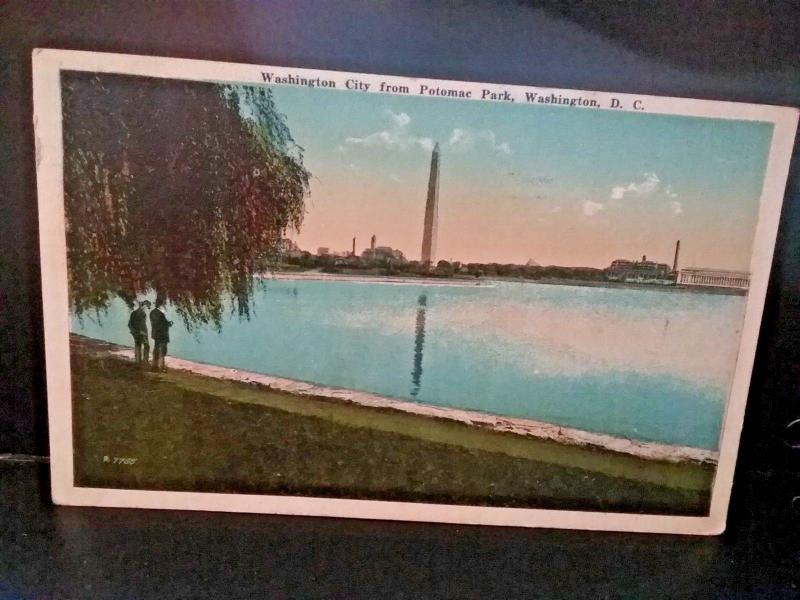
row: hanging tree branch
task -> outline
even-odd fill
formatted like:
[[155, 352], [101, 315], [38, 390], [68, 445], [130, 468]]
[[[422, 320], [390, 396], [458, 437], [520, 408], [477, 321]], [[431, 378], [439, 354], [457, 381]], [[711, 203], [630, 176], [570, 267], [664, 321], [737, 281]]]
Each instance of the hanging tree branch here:
[[254, 276], [267, 266], [287, 228], [301, 227], [310, 175], [303, 165], [302, 150], [294, 143], [284, 117], [278, 112], [269, 89], [246, 86], [230, 86], [119, 75], [63, 72], [63, 95], [65, 199], [71, 308], [77, 314], [105, 309], [116, 295], [130, 305], [136, 296], [154, 291], [172, 303], [189, 327], [202, 322], [220, 326], [226, 302], [242, 316], [248, 316]]

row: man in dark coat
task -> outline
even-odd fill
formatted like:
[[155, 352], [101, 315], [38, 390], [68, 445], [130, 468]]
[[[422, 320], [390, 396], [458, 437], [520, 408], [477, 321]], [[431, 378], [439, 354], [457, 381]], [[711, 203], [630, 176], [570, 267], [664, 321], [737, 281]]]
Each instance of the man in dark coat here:
[[155, 309], [150, 312], [151, 332], [154, 342], [153, 365], [153, 370], [160, 371], [165, 371], [165, 358], [167, 351], [167, 346], [170, 340], [169, 333], [169, 329], [174, 323], [168, 320], [164, 313], [164, 299], [158, 298], [155, 304]]
[[151, 304], [147, 299], [138, 303], [138, 307], [131, 312], [128, 325], [131, 334], [134, 340], [135, 350], [135, 360], [136, 364], [141, 366], [146, 365], [149, 361], [150, 346], [149, 345], [147, 323], [147, 314], [145, 308], [149, 309]]

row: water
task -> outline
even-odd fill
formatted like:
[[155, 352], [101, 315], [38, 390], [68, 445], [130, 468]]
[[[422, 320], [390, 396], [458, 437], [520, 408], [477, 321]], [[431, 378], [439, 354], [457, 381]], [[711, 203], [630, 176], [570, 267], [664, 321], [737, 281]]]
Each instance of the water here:
[[[280, 280], [266, 282], [254, 295], [254, 312], [249, 321], [230, 316], [219, 333], [211, 327], [188, 332], [175, 314], [168, 354], [187, 359], [431, 404], [533, 419], [641, 440], [716, 449], [723, 412], [734, 368], [746, 298], [733, 296], [499, 282], [492, 286], [389, 285], [375, 282]], [[117, 299], [100, 321], [88, 318], [72, 320], [74, 332], [125, 345], [133, 343], [127, 331], [128, 308]]]

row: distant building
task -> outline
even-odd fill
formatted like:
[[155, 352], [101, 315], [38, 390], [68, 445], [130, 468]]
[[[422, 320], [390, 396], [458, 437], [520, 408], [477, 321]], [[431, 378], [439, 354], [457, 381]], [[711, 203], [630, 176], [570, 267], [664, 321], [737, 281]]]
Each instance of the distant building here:
[[320, 256], [328, 256], [331, 254], [330, 249], [329, 247], [319, 247], [317, 250], [317, 255]]
[[623, 259], [614, 260], [606, 270], [606, 275], [609, 280], [616, 281], [636, 283], [651, 283], [670, 284], [675, 282], [669, 277], [671, 270], [669, 265], [665, 263], [659, 263], [652, 261], [648, 261], [646, 256], [643, 256], [641, 261], [634, 261]]
[[278, 250], [282, 257], [294, 258], [298, 258], [302, 256], [302, 251], [295, 242], [287, 238], [283, 238], [279, 243]]
[[356, 267], [361, 264], [361, 260], [359, 257], [352, 254], [341, 254], [337, 253], [334, 257], [334, 266]]
[[750, 272], [715, 269], [693, 268], [680, 269], [678, 276], [677, 283], [682, 286], [717, 287], [715, 288], [731, 288], [743, 290], [749, 289], [750, 281]]
[[531, 258], [526, 262], [526, 267], [536, 267], [540, 266], [538, 262]]
[[378, 264], [382, 265], [393, 264], [401, 264], [407, 262], [405, 257], [402, 251], [386, 246], [379, 246], [365, 250], [361, 255], [362, 261], [368, 264]]

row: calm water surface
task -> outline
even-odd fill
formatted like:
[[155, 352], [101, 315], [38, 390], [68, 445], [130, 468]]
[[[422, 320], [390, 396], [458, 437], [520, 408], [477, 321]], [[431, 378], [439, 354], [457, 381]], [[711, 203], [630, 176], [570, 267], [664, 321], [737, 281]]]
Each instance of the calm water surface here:
[[[716, 449], [724, 405], [733, 373], [745, 303], [744, 297], [604, 288], [578, 287], [503, 282], [488, 286], [393, 285], [373, 282], [279, 280], [266, 282], [255, 294], [254, 311], [249, 321], [232, 316], [223, 323], [221, 333], [210, 327], [189, 332], [176, 314], [168, 353], [182, 358], [437, 405], [533, 419], [636, 439]], [[133, 344], [127, 329], [128, 308], [116, 299], [107, 313], [99, 319], [73, 319], [73, 332], [126, 345]]]

